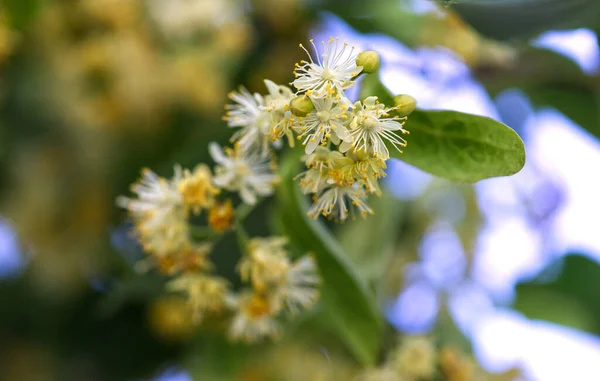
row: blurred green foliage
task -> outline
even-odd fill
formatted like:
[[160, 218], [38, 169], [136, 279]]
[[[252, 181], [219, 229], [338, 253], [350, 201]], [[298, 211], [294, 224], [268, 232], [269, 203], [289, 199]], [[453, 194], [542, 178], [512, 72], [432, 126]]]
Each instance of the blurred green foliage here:
[[600, 334], [600, 291], [594, 285], [600, 278], [600, 266], [597, 261], [576, 253], [572, 253], [559, 260], [554, 261], [539, 275], [533, 279], [521, 282], [517, 285], [516, 294], [515, 308], [531, 319], [545, 320], [575, 328], [595, 334]]
[[324, 282], [322, 286], [322, 302], [326, 319], [331, 321], [332, 327], [339, 331], [358, 361], [367, 366], [374, 365], [378, 357], [382, 332], [382, 318], [376, 307], [375, 302], [365, 283], [346, 254], [333, 237], [327, 232], [326, 227], [306, 217], [307, 204], [302, 198], [292, 178], [298, 173], [299, 155], [294, 152], [290, 152], [282, 165], [283, 177], [279, 200], [282, 211], [282, 222], [286, 235], [304, 252], [314, 253]]
[[445, 1], [450, 5], [471, 25], [480, 33], [490, 38], [501, 39], [528, 38], [548, 30], [567, 29], [574, 29], [584, 27], [595, 27], [600, 17], [600, 4], [593, 0], [576, 0], [572, 1], [550, 0], [464, 0], [454, 1]]

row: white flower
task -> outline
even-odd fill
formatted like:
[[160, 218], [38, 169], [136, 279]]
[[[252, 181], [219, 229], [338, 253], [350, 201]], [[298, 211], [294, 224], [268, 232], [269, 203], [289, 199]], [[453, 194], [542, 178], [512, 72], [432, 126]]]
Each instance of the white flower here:
[[167, 283], [167, 288], [172, 291], [184, 292], [187, 296], [193, 312], [194, 319], [198, 324], [205, 314], [209, 312], [215, 313], [221, 311], [226, 303], [226, 299], [229, 287], [228, 283], [225, 279], [220, 277], [201, 274], [184, 274]]
[[312, 307], [318, 299], [319, 294], [317, 287], [320, 282], [320, 278], [317, 272], [317, 267], [313, 258], [307, 255], [297, 260], [290, 268], [283, 282], [276, 288], [274, 298], [286, 309], [292, 314], [296, 314], [302, 310], [306, 310]]
[[294, 96], [294, 94], [290, 88], [286, 86], [279, 85], [269, 80], [265, 79], [264, 82], [269, 94], [265, 98], [265, 106], [268, 111], [277, 111], [281, 113], [288, 109], [289, 102], [291, 101]]
[[137, 194], [137, 198], [133, 199], [122, 196], [117, 199], [117, 204], [122, 207], [128, 209], [132, 216], [138, 218], [145, 218], [150, 214], [156, 214], [158, 218], [163, 214], [169, 213], [173, 207], [180, 204], [182, 199], [178, 189], [179, 183], [183, 177], [183, 172], [181, 166], [174, 166], [174, 176], [172, 180], [168, 180], [159, 176], [151, 170], [147, 168], [142, 169], [142, 176], [140, 180], [131, 186], [131, 191]]
[[257, 150], [265, 151], [268, 147], [268, 142], [267, 135], [270, 131], [271, 127], [271, 116], [265, 106], [265, 100], [262, 95], [256, 93], [252, 94], [246, 89], [241, 87], [239, 92], [231, 92], [228, 97], [237, 103], [226, 106], [227, 112], [223, 119], [227, 121], [229, 128], [242, 127], [232, 136], [231, 141], [236, 142], [244, 151]]
[[219, 145], [212, 142], [209, 146], [209, 150], [212, 157], [218, 165], [215, 168], [215, 175], [213, 178], [215, 185], [229, 191], [238, 191], [244, 203], [253, 204], [257, 202], [257, 196], [270, 196], [274, 191], [273, 187], [279, 180], [278, 175], [272, 171], [272, 163], [260, 153], [256, 152], [244, 152], [240, 148], [232, 149], [228, 149], [224, 152]]
[[255, 238], [251, 239], [248, 245], [248, 253], [241, 261], [239, 267], [242, 281], [251, 281], [253, 287], [257, 290], [263, 292], [270, 286], [280, 283], [283, 280], [290, 269], [290, 264], [287, 251], [284, 247], [287, 243], [287, 238], [283, 237], [272, 237], [268, 238]]
[[271, 117], [270, 122], [270, 139], [274, 142], [284, 136], [287, 136], [290, 146], [294, 145], [293, 136], [293, 129], [295, 128], [296, 118], [289, 110], [289, 103], [295, 95], [290, 88], [286, 86], [276, 84], [268, 79], [264, 81], [269, 93], [265, 98], [265, 106], [262, 108], [267, 111]]
[[[318, 51], [312, 39], [310, 41], [317, 55], [316, 63], [307, 49], [301, 43], [300, 46], [309, 56], [310, 62], [302, 61], [296, 65], [294, 72], [296, 79], [292, 84], [301, 92], [307, 92], [308, 95], [313, 95], [317, 97], [332, 95], [337, 91], [339, 96], [346, 89], [354, 85], [352, 78], [356, 77], [361, 71], [362, 67], [356, 65], [356, 58], [358, 54], [353, 46], [350, 50], [346, 42], [340, 46], [338, 38], [330, 38], [326, 46], [323, 50], [322, 59], [318, 56]], [[325, 41], [321, 43], [325, 46]]]
[[117, 204], [128, 210], [135, 226], [135, 230], [142, 245], [147, 252], [160, 256], [167, 255], [185, 246], [188, 241], [188, 228], [186, 211], [182, 204], [182, 196], [178, 189], [184, 173], [180, 167], [176, 165], [174, 177], [170, 180], [160, 177], [155, 173], [147, 168], [142, 171], [142, 178], [131, 187], [132, 192], [137, 194], [137, 198], [117, 197]]
[[244, 291], [239, 296], [233, 297], [229, 302], [231, 307], [235, 308], [236, 312], [229, 328], [229, 335], [232, 340], [237, 341], [244, 341], [248, 343], [253, 343], [261, 341], [266, 338], [276, 338], [280, 336], [281, 332], [281, 328], [280, 323], [275, 319], [278, 312], [275, 305], [266, 297], [250, 291]]
[[406, 381], [392, 369], [384, 368], [370, 368], [362, 371], [356, 379], [356, 381]]
[[299, 126], [301, 133], [300, 137], [305, 137], [302, 144], [305, 145], [305, 153], [309, 154], [315, 151], [318, 146], [325, 143], [330, 139], [335, 144], [339, 144], [341, 140], [350, 143], [352, 142], [352, 137], [344, 124], [348, 122], [348, 117], [350, 113], [346, 111], [351, 107], [350, 102], [344, 97], [330, 97], [320, 98], [310, 97], [316, 109], [306, 117], [301, 119]]
[[183, 171], [183, 177], [178, 185], [178, 189], [185, 207], [197, 214], [199, 213], [201, 209], [206, 209], [213, 205], [215, 196], [219, 193], [219, 189], [212, 184], [212, 175], [208, 166], [204, 164], [200, 164], [195, 167], [193, 172], [187, 169]]
[[321, 170], [317, 167], [313, 167], [308, 169], [297, 176], [294, 180], [299, 179], [299, 183], [298, 186], [303, 194], [318, 193], [322, 190], [327, 187], [331, 184], [332, 180], [329, 175], [329, 170]]
[[213, 28], [232, 18], [232, 14], [235, 14], [236, 3], [231, 1], [197, 0], [151, 0], [147, 2], [150, 15], [159, 26], [162, 32], [171, 38], [186, 38], [198, 31]]
[[389, 360], [389, 366], [401, 375], [411, 379], [430, 379], [434, 374], [436, 369], [437, 355], [437, 350], [431, 339], [424, 337], [414, 336], [405, 338], [400, 346], [391, 356]]
[[300, 179], [298, 186], [304, 194], [313, 193], [318, 193], [326, 187], [332, 184], [333, 180], [330, 176], [330, 172], [333, 167], [335, 162], [344, 156], [338, 151], [332, 151], [325, 147], [317, 147], [313, 153], [306, 155], [303, 159], [308, 169], [294, 178], [293, 180]]
[[396, 116], [392, 118], [388, 117], [390, 112], [396, 109], [397, 107], [387, 108], [382, 104], [377, 101], [377, 97], [372, 96], [366, 99], [362, 102], [355, 102], [354, 116], [350, 126], [350, 134], [353, 138], [353, 143], [343, 142], [340, 146], [340, 151], [345, 152], [353, 147], [355, 152], [360, 151], [374, 154], [375, 156], [385, 160], [389, 158], [389, 151], [385, 144], [384, 139], [389, 141], [398, 151], [402, 152], [400, 147], [406, 147], [406, 140], [393, 131], [398, 131], [403, 134], [410, 133], [403, 129], [403, 124], [406, 118], [400, 118]]
[[330, 172], [330, 176], [337, 185], [341, 186], [346, 185], [348, 186], [358, 182], [361, 185], [370, 193], [375, 193], [380, 194], [380, 189], [378, 183], [378, 179], [385, 176], [386, 163], [382, 158], [374, 156], [365, 152], [351, 152], [346, 152], [346, 155], [339, 158], [334, 162], [333, 168]]
[[[293, 148], [295, 145], [294, 136], [294, 132], [297, 127], [298, 119], [291, 111], [286, 111], [282, 114], [272, 113], [272, 121], [271, 138], [273, 142], [278, 142], [278, 140], [285, 136], [288, 141], [288, 145]], [[274, 147], [279, 148], [278, 145]]]
[[322, 191], [316, 198], [315, 202], [309, 209], [307, 215], [311, 218], [317, 219], [320, 214], [327, 217], [331, 217], [336, 220], [343, 221], [350, 215], [353, 215], [356, 208], [363, 218], [368, 214], [373, 214], [373, 211], [366, 202], [366, 195], [363, 189], [357, 183], [351, 186], [333, 186]]
[[249, 242], [247, 255], [240, 261], [239, 270], [243, 281], [250, 281], [254, 290], [269, 297], [276, 310], [286, 309], [292, 314], [296, 314], [302, 309], [308, 309], [318, 300], [318, 292], [316, 288], [320, 281], [315, 263], [312, 257], [305, 256], [293, 263], [290, 260], [288, 251], [284, 247], [287, 243], [287, 237], [270, 237], [268, 238], [254, 238]]
[[289, 103], [294, 95], [290, 88], [276, 84], [269, 80], [264, 80], [269, 94], [264, 97], [257, 93], [252, 94], [242, 86], [239, 92], [232, 92], [229, 96], [236, 104], [226, 106], [227, 112], [224, 118], [228, 123], [229, 127], [242, 127], [239, 131], [234, 134], [231, 140], [239, 145], [245, 151], [259, 150], [264, 154], [268, 154], [268, 146], [269, 140], [276, 140], [288, 132], [293, 124], [293, 119], [289, 110]]

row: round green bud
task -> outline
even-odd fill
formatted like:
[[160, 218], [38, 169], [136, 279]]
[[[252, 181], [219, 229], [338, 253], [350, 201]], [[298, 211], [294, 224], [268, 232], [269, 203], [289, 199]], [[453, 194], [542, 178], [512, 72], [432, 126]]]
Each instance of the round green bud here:
[[294, 98], [290, 101], [290, 111], [295, 115], [299, 117], [303, 117], [310, 113], [314, 109], [314, 105], [308, 96], [304, 95], [301, 95]]
[[399, 94], [401, 95], [397, 95], [393, 98], [396, 108], [397, 106], [396, 112], [401, 118], [407, 116], [415, 110], [417, 104], [416, 99], [409, 95], [403, 94]]
[[374, 51], [363, 51], [358, 54], [356, 61], [356, 65], [363, 67], [362, 72], [367, 73], [374, 73], [379, 69], [380, 65], [380, 57], [378, 53]]

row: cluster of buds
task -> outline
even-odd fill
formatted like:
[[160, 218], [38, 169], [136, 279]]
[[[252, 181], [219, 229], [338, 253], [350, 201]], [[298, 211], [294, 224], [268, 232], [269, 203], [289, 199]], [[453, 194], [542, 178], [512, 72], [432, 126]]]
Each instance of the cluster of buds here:
[[403, 127], [408, 115], [414, 110], [416, 103], [412, 97], [402, 95], [395, 98], [396, 105], [389, 107], [379, 102], [377, 96], [370, 96], [353, 104], [344, 92], [356, 84], [356, 80], [361, 74], [377, 72], [379, 65], [379, 55], [372, 51], [357, 52], [355, 48], [339, 41], [331, 37], [328, 42], [323, 42], [323, 52], [319, 54], [316, 45], [310, 40], [316, 54], [315, 59], [301, 43], [300, 47], [308, 54], [309, 61], [303, 60], [296, 64], [294, 72], [296, 79], [290, 83], [295, 89], [265, 80], [268, 95], [252, 94], [243, 88], [229, 95], [235, 104], [226, 106], [228, 111], [224, 118], [232, 128], [240, 128], [233, 136], [232, 140], [241, 151], [271, 158], [274, 149], [281, 146], [283, 136], [290, 146], [294, 147], [294, 137], [304, 145], [306, 170], [297, 177], [302, 192], [313, 195], [314, 203], [308, 212], [308, 216], [315, 219], [322, 215], [341, 221], [358, 213], [363, 216], [373, 213], [367, 202], [367, 196], [372, 193], [380, 194], [378, 179], [385, 176], [386, 161], [390, 158], [390, 148], [400, 151], [407, 143], [401, 135], [409, 133]]

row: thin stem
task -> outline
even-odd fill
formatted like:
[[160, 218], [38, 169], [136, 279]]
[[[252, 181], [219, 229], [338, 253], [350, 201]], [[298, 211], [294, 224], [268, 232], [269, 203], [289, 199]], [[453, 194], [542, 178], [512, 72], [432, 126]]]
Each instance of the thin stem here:
[[190, 234], [192, 238], [199, 241], [210, 240], [210, 241], [214, 240], [218, 240], [223, 234], [215, 231], [211, 228], [207, 226], [202, 226], [190, 225]]
[[246, 219], [260, 202], [262, 200], [261, 198], [258, 202], [252, 205], [243, 203], [236, 208], [234, 230], [235, 228], [236, 237], [241, 251], [245, 254], [250, 240], [249, 236], [243, 225], [244, 220]]
[[235, 227], [234, 227], [236, 235], [237, 240], [241, 251], [245, 254], [247, 250], [249, 243], [249, 236], [244, 227], [242, 221], [236, 219]]
[[351, 81], [355, 81], [360, 77], [363, 75], [367, 74], [363, 72], [361, 72], [355, 76], [354, 75], [351, 79]]
[[260, 202], [262, 199], [256, 203], [252, 205], [247, 204], [243, 203], [238, 206], [235, 211], [236, 220], [240, 221], [244, 221], [250, 214], [254, 209]]
[[[238, 206], [235, 211], [235, 219], [233, 227], [235, 231], [237, 240], [241, 250], [245, 253], [249, 240], [249, 236], [243, 226], [244, 221], [260, 203], [263, 199], [259, 199], [257, 203], [251, 205], [243, 203]], [[198, 226], [192, 225], [190, 228], [190, 234], [193, 239], [199, 241], [210, 241], [217, 242], [228, 232], [217, 232], [208, 226]]]

